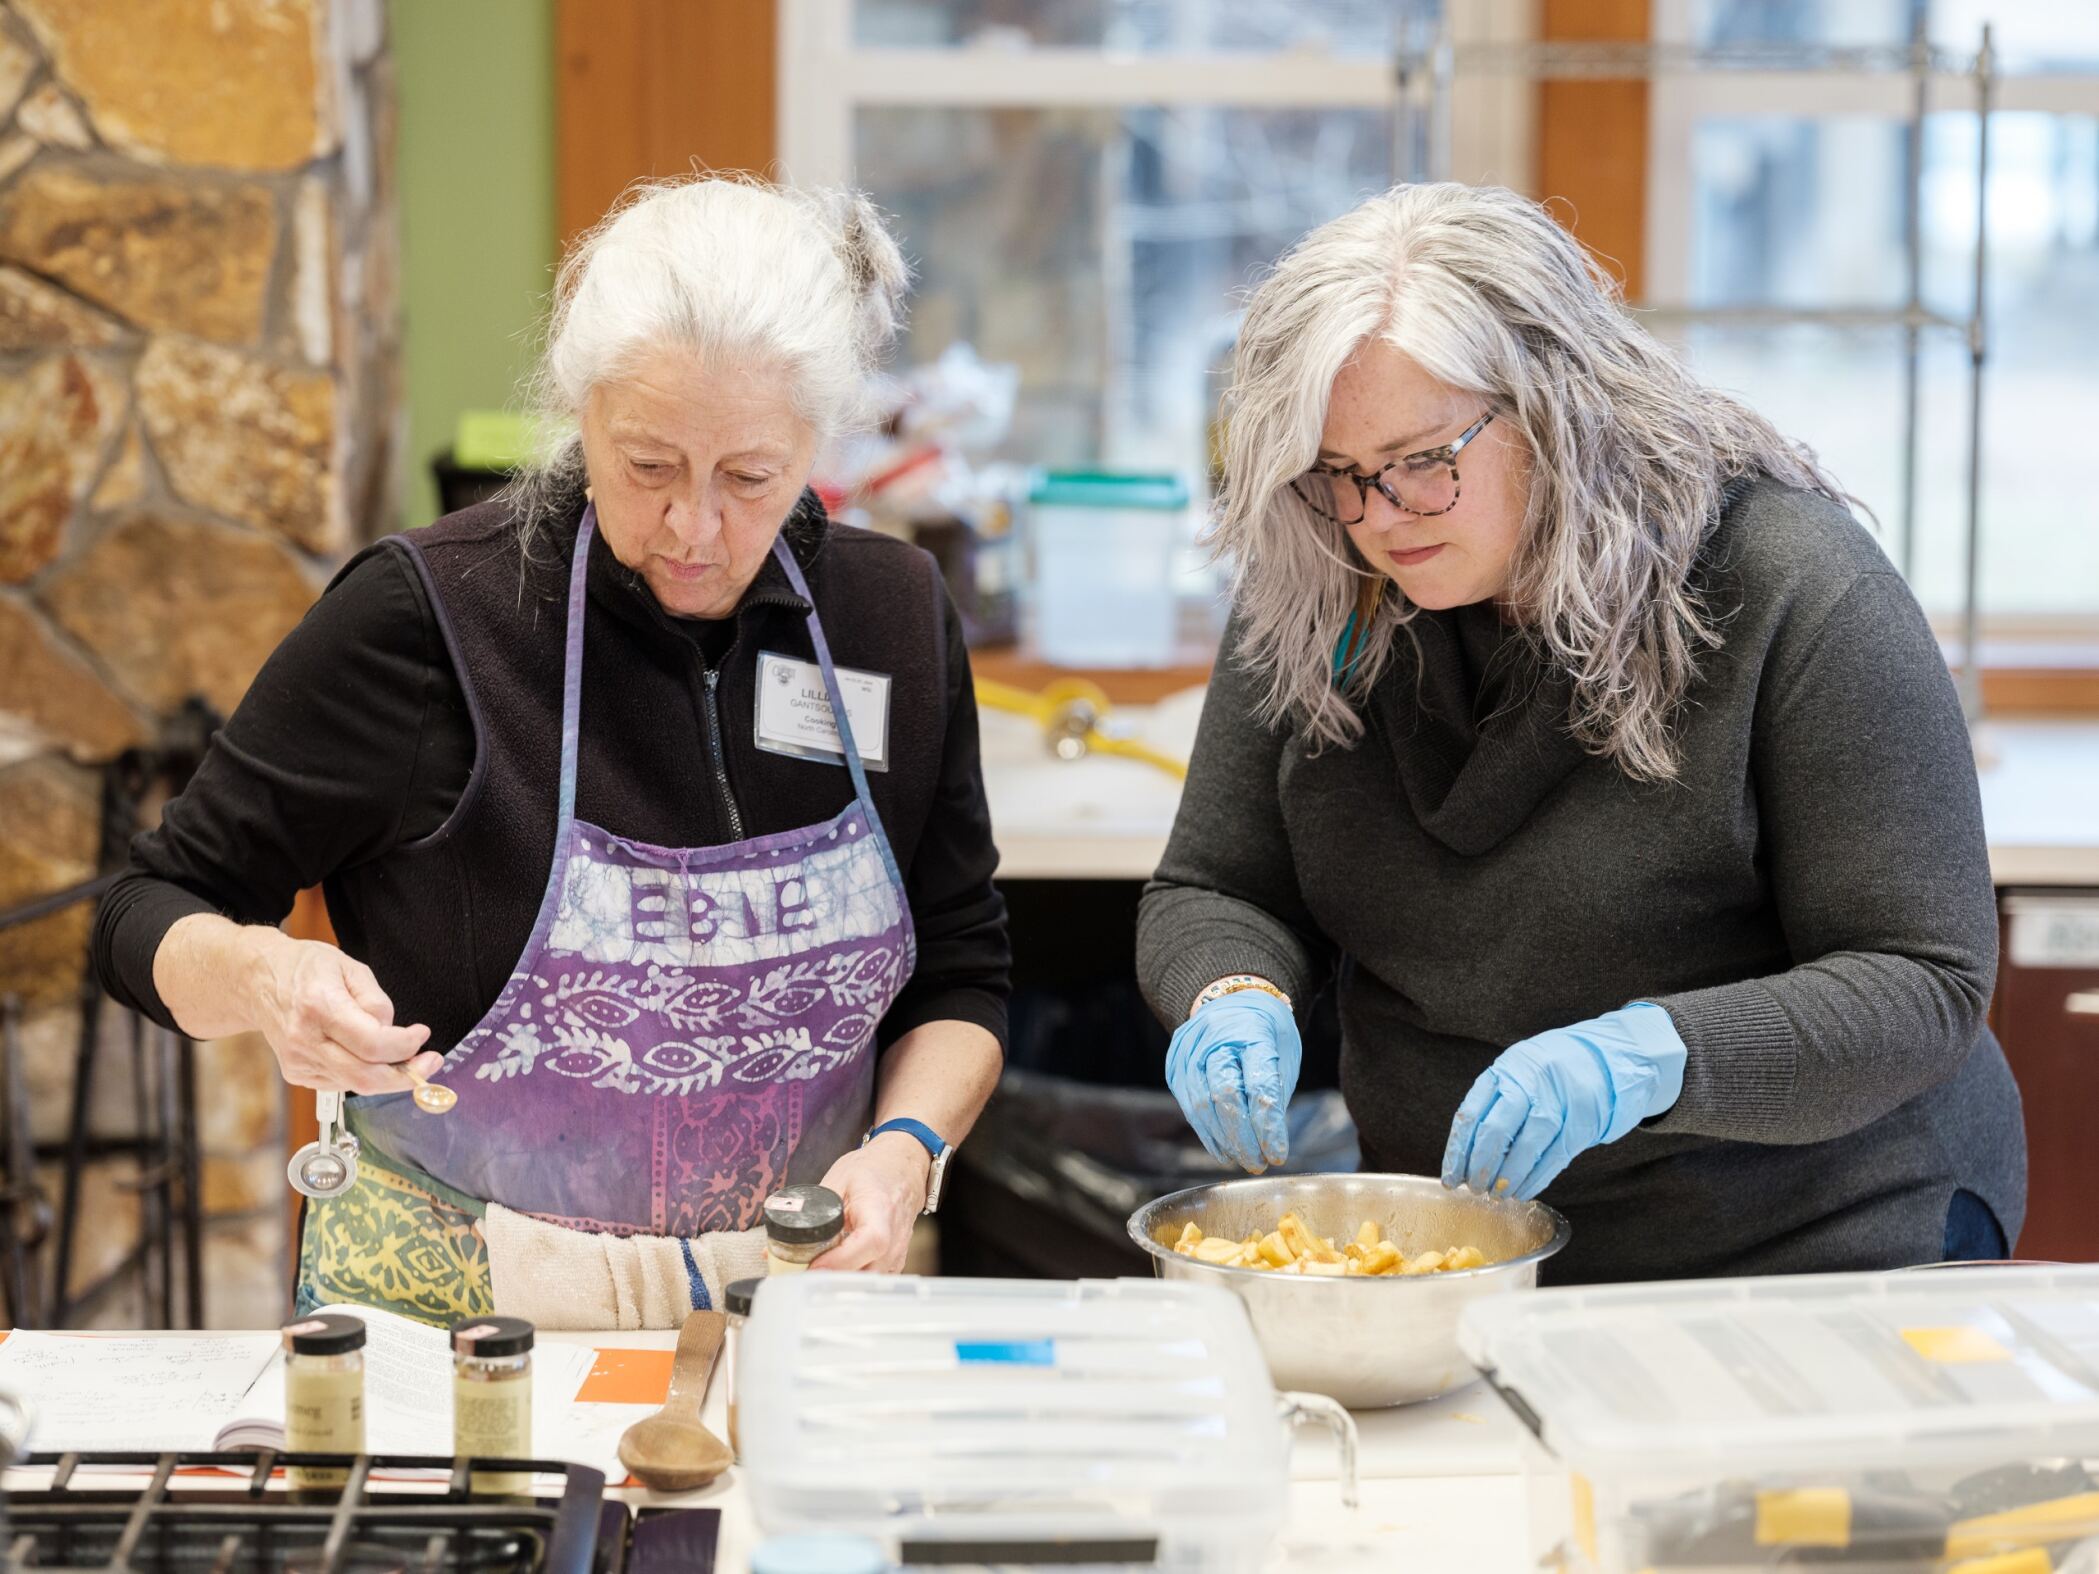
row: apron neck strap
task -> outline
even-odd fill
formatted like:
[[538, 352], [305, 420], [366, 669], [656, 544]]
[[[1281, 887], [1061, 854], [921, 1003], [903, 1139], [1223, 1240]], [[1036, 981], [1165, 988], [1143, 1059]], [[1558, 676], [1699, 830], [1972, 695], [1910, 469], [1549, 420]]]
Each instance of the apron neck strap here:
[[595, 506], [593, 501], [584, 510], [573, 551], [570, 575], [565, 641], [557, 836], [557, 847], [564, 846], [574, 819], [580, 735], [580, 699], [589, 556], [596, 523]]
[[[846, 764], [857, 798], [873, 823], [875, 815], [870, 789], [861, 756], [856, 744], [826, 636], [802, 570], [788, 547], [784, 528], [773, 544], [773, 554], [784, 570], [793, 589], [810, 607], [806, 623], [822, 674]], [[891, 863], [891, 872], [895, 873], [893, 858], [883, 837], [883, 854]]]
[[[580, 735], [580, 700], [589, 554], [596, 524], [595, 503], [587, 504], [578, 531], [571, 564], [565, 644], [557, 844], [563, 845], [574, 821]], [[892, 879], [903, 886], [893, 853], [880, 827], [863, 762], [855, 742], [828, 643], [803, 571], [786, 544], [784, 528], [771, 547], [796, 593], [811, 606], [806, 623], [819, 664], [856, 799], [866, 813]]]

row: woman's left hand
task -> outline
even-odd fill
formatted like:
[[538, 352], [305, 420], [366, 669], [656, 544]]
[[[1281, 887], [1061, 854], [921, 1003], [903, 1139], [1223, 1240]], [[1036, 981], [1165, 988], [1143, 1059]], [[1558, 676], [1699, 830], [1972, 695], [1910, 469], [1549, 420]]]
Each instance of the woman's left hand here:
[[1670, 1109], [1681, 1093], [1687, 1050], [1667, 1010], [1643, 1001], [1572, 1026], [1545, 1032], [1511, 1046], [1478, 1078], [1454, 1118], [1443, 1163], [1442, 1184], [1454, 1188], [1465, 1183], [1481, 1194], [1533, 1199], [1583, 1150], [1620, 1139], [1644, 1120]]
[[837, 1245], [810, 1264], [816, 1270], [896, 1273], [903, 1268], [914, 1225], [925, 1205], [931, 1162], [927, 1149], [908, 1133], [892, 1132], [877, 1136], [865, 1146], [838, 1159], [824, 1176], [822, 1184], [839, 1194], [845, 1203], [846, 1230]]

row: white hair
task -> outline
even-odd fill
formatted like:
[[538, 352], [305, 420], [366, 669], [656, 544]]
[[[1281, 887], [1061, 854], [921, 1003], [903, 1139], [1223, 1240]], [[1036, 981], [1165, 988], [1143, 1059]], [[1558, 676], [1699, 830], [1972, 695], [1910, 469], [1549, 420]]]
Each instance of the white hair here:
[[[1697, 654], [1722, 640], [1693, 583], [1693, 569], [1728, 480], [1761, 474], [1841, 500], [1844, 496], [1811, 454], [1735, 399], [1703, 385], [1625, 311], [1617, 286], [1542, 206], [1505, 189], [1440, 183], [1398, 186], [1306, 235], [1252, 293], [1236, 347], [1227, 411], [1222, 508], [1212, 540], [1232, 562], [1242, 661], [1267, 680], [1263, 719], [1301, 723], [1317, 744], [1350, 745], [1363, 731], [1358, 711], [1417, 609], [1356, 553], [1342, 526], [1318, 517], [1288, 485], [1315, 462], [1333, 381], [1365, 342], [1378, 336], [1455, 390], [1477, 396], [1527, 449], [1528, 502], [1505, 596], [1533, 647], [1572, 682], [1569, 729], [1636, 779], [1672, 780], [1680, 767], [1671, 724], [1697, 674]], [[1359, 620], [1349, 663], [1337, 676], [1335, 651], [1352, 614]]]
[[580, 499], [585, 477], [578, 419], [593, 388], [628, 375], [639, 360], [668, 348], [694, 352], [710, 367], [771, 368], [786, 374], [795, 407], [820, 441], [867, 419], [869, 380], [897, 334], [910, 272], [879, 211], [860, 193], [779, 186], [752, 177], [703, 175], [638, 183], [571, 249], [559, 268], [541, 356], [526, 385], [526, 403], [546, 441], [507, 491], [528, 546], [537, 527]]

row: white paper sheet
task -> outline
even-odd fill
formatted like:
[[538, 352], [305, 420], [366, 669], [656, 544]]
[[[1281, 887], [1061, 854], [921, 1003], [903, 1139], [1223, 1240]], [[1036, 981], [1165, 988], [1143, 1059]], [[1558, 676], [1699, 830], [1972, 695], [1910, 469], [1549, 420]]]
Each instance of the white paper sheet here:
[[[33, 1450], [205, 1451], [283, 1445], [284, 1386], [280, 1335], [265, 1333], [136, 1336], [15, 1331], [0, 1346], [0, 1389], [24, 1398], [34, 1410], [30, 1444]], [[447, 1332], [369, 1308], [330, 1306], [365, 1322], [367, 1447], [370, 1452], [452, 1455], [452, 1360]], [[596, 1406], [579, 1406], [574, 1397], [591, 1369], [595, 1353], [587, 1347], [549, 1343], [534, 1350], [534, 1454], [572, 1460], [618, 1476], [616, 1431], [608, 1438]]]
[[271, 1333], [148, 1337], [104, 1336], [17, 1330], [0, 1345], [0, 1387], [24, 1399], [34, 1408], [30, 1444], [35, 1451], [86, 1450], [209, 1450], [220, 1423], [240, 1408], [249, 1389], [279, 1346], [279, 1336]]

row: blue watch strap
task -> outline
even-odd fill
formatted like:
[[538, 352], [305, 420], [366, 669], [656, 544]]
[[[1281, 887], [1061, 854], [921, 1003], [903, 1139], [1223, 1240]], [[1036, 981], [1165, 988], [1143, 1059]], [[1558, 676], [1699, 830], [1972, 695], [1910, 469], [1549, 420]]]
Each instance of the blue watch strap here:
[[883, 1122], [868, 1131], [864, 1140], [870, 1140], [878, 1135], [894, 1131], [907, 1133], [921, 1143], [932, 1157], [937, 1159], [946, 1149], [947, 1144], [930, 1126], [914, 1118], [900, 1117]]

